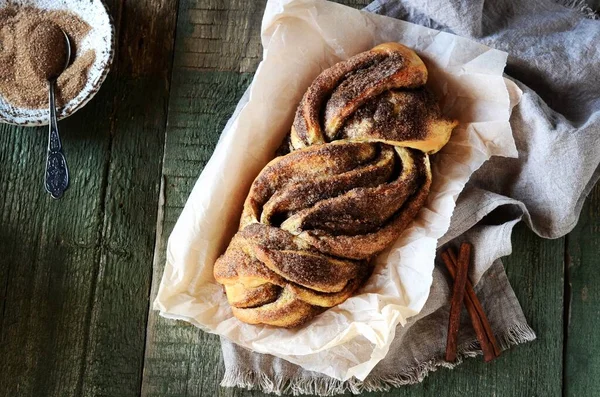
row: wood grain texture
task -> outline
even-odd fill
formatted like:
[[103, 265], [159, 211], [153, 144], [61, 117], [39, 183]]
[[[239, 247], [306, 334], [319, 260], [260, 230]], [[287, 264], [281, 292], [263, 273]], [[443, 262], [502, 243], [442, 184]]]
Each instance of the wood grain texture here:
[[118, 59], [114, 73], [116, 77], [113, 88], [114, 108], [108, 120], [111, 136], [111, 155], [107, 172], [107, 187], [104, 203], [104, 216], [98, 275], [91, 305], [90, 332], [82, 384], [82, 394], [92, 396], [134, 396], [139, 394], [141, 382], [150, 287], [160, 180], [167, 115], [167, 107], [177, 6], [177, 2], [160, 0], [144, 0], [119, 4], [118, 13], [120, 21]]
[[186, 0], [180, 2], [177, 42], [175, 49], [175, 65], [180, 68], [192, 69], [199, 71], [223, 71], [254, 72], [262, 56], [262, 48], [260, 42], [260, 27], [263, 11], [267, 0], [246, 1], [242, 0]]
[[146, 321], [166, 115], [176, 8], [175, 2], [151, 0], [126, 3], [115, 0], [108, 3], [117, 27], [118, 46], [115, 64], [98, 96], [80, 112], [60, 124], [64, 147], [72, 173], [72, 186], [61, 201], [52, 201], [43, 189], [42, 181], [46, 128], [0, 127], [0, 147], [4, 148], [0, 157], [0, 216], [2, 227], [0, 231], [0, 314], [0, 396], [126, 396], [139, 394], [143, 359]]
[[568, 235], [567, 260], [568, 284], [566, 290], [569, 295], [569, 303], [566, 314], [567, 324], [565, 368], [565, 396], [588, 396], [597, 395], [600, 390], [600, 237], [600, 185], [597, 185], [588, 199], [583, 209], [577, 227]]
[[[163, 174], [163, 190], [164, 198], [160, 236], [157, 241], [152, 297], [155, 296], [163, 272], [167, 239], [201, 170], [209, 159], [220, 134], [236, 103], [250, 82], [252, 75], [229, 72], [200, 72], [182, 69], [174, 73], [172, 85]], [[163, 319], [154, 310], [149, 313], [147, 342], [142, 392], [143, 396], [190, 396], [217, 395], [221, 392], [219, 386], [222, 375], [219, 340], [216, 336], [205, 333], [187, 323]]]
[[47, 133], [46, 128], [18, 128], [0, 125], [0, 147], [5, 148], [0, 159], [0, 225], [0, 294], [1, 298], [0, 341], [0, 395], [5, 396], [76, 396], [81, 391], [79, 381], [85, 361], [88, 307], [92, 295], [96, 270], [94, 265], [99, 259], [99, 240], [102, 222], [102, 196], [97, 193], [104, 189], [104, 179], [101, 172], [107, 161], [107, 134], [92, 128], [80, 139], [74, 131], [64, 125], [82, 125], [94, 110], [95, 104], [91, 105], [75, 115], [69, 123], [61, 123], [64, 146], [71, 170], [72, 182], [70, 189], [61, 201], [53, 201], [43, 188], [42, 179]]

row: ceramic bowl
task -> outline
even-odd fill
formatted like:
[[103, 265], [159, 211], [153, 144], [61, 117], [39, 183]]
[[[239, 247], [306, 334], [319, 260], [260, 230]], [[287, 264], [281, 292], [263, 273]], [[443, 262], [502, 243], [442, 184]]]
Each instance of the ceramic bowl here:
[[[63, 119], [71, 115], [86, 104], [98, 91], [109, 71], [114, 55], [114, 43], [115, 37], [114, 26], [107, 8], [102, 0], [7, 0], [0, 0], [0, 9], [7, 7], [8, 5], [29, 6], [45, 10], [64, 10], [69, 11], [77, 15], [89, 25], [91, 29], [77, 50], [77, 55], [82, 54], [92, 47], [96, 52], [95, 60], [90, 69], [85, 86], [77, 96], [56, 111], [59, 119]], [[25, 126], [36, 126], [48, 124], [49, 111], [47, 108], [41, 109], [28, 109], [16, 107], [7, 102], [0, 92], [0, 122]]]

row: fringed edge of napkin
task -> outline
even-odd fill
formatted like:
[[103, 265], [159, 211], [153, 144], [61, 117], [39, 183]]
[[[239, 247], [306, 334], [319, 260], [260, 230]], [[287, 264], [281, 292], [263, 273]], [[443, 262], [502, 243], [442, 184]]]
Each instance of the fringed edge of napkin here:
[[[300, 395], [312, 394], [322, 396], [331, 396], [348, 392], [355, 394], [377, 391], [388, 391], [392, 388], [421, 382], [431, 372], [435, 372], [439, 367], [452, 368], [460, 364], [468, 357], [475, 357], [482, 354], [477, 339], [464, 344], [459, 348], [456, 363], [450, 363], [440, 358], [435, 358], [392, 376], [369, 376], [364, 382], [354, 378], [347, 381], [342, 381], [324, 376], [312, 377], [308, 378], [300, 376], [290, 378], [278, 377], [272, 377], [266, 374], [252, 371], [242, 371], [238, 369], [227, 369], [221, 383], [221, 387], [238, 387], [250, 390], [257, 389], [265, 393]], [[496, 336], [502, 350], [506, 350], [513, 346], [536, 340], [536, 333], [526, 323], [519, 323], [512, 326], [502, 333]]]
[[590, 7], [586, 0], [556, 0], [557, 3], [566, 7], [571, 8], [578, 11], [582, 14], [587, 18], [596, 20], [600, 18], [600, 15]]

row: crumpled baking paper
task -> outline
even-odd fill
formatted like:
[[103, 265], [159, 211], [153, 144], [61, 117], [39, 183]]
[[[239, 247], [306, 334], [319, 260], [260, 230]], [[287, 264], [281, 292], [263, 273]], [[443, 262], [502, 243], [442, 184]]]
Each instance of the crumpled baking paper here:
[[[509, 121], [510, 111], [520, 97], [520, 90], [502, 76], [508, 54], [460, 37], [390, 18], [374, 15], [322, 0], [269, 0], [261, 26], [264, 55], [249, 90], [224, 130], [212, 157], [199, 178], [169, 239], [166, 266], [154, 306], [165, 317], [187, 321], [209, 332], [221, 335], [256, 352], [271, 354], [343, 381], [353, 377], [363, 380], [388, 351], [398, 324], [403, 324], [421, 310], [429, 294], [437, 240], [447, 231], [457, 197], [472, 173], [492, 155], [517, 157]], [[429, 69], [428, 85], [438, 96], [443, 113], [460, 121], [449, 143], [432, 158], [433, 182], [427, 203], [410, 226], [393, 246], [377, 257], [374, 273], [357, 295], [320, 315], [304, 327], [290, 330], [245, 324], [234, 318], [222, 288], [213, 278], [213, 266], [216, 259], [226, 248], [238, 225], [244, 199], [254, 178], [273, 156], [276, 149], [290, 129], [296, 107], [307, 87], [321, 71], [337, 62], [387, 41], [400, 42], [416, 50]]]

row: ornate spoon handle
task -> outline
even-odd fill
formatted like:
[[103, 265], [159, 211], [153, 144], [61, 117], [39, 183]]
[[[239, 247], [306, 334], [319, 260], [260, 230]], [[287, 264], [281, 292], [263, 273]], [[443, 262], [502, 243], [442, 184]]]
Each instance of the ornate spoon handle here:
[[49, 134], [47, 156], [45, 176], [45, 188], [51, 194], [52, 198], [57, 199], [61, 197], [69, 186], [69, 174], [66, 160], [62, 151], [62, 147], [57, 124], [54, 89], [55, 91], [55, 80], [49, 83], [49, 103], [50, 109]]

